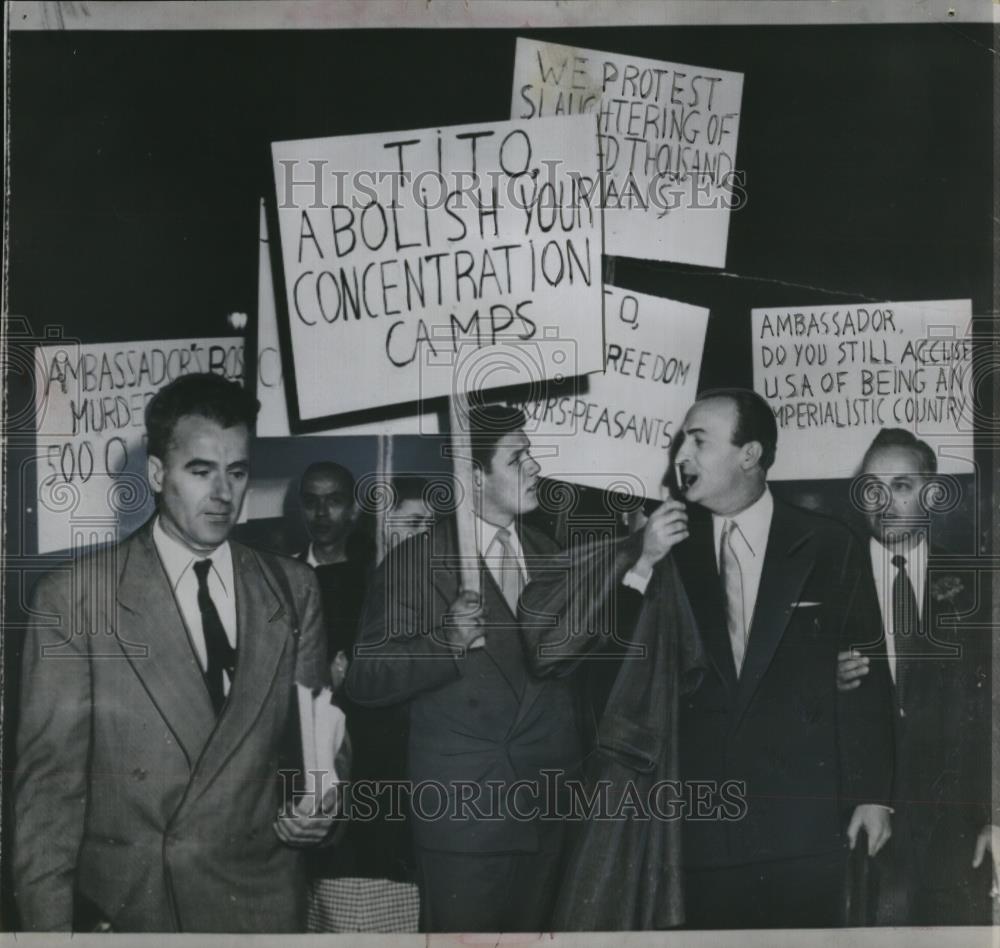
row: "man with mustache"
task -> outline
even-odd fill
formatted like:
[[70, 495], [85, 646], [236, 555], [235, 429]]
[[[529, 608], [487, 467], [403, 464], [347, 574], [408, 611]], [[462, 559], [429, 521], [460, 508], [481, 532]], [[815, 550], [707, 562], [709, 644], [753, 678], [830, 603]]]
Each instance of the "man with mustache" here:
[[297, 763], [297, 683], [317, 690], [328, 683], [319, 591], [311, 569], [291, 559], [258, 552], [231, 540], [248, 484], [250, 433], [259, 405], [241, 386], [214, 375], [184, 375], [159, 391], [146, 407], [148, 481], [157, 498], [157, 513], [144, 527], [118, 545], [98, 550], [38, 581], [24, 653], [14, 789], [13, 875], [23, 928], [43, 931], [302, 932], [306, 892], [301, 850], [327, 840], [334, 817], [288, 810], [279, 771], [284, 754]]

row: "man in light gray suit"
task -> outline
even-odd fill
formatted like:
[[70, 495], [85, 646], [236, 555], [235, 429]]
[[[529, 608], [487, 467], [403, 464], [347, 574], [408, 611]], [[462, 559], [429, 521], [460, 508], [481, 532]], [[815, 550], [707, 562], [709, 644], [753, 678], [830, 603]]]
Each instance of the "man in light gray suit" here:
[[147, 405], [148, 479], [158, 498], [157, 516], [125, 541], [76, 560], [71, 569], [48, 574], [37, 584], [24, 657], [14, 790], [14, 886], [23, 929], [46, 930], [271, 932], [302, 930], [305, 892], [298, 848], [319, 844], [330, 836], [332, 816], [278, 815], [285, 801], [278, 772], [283, 752], [298, 744], [295, 682], [317, 689], [327, 682], [318, 587], [306, 564], [258, 552], [228, 539], [240, 511], [249, 475], [249, 438], [259, 405], [239, 385], [209, 374], [181, 377], [160, 391]]

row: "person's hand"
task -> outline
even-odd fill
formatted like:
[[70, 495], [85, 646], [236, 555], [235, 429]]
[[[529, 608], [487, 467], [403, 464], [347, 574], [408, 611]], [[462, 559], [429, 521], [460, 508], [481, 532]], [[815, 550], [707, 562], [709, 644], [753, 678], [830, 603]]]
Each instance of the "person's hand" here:
[[863, 804], [856, 807], [853, 813], [847, 829], [847, 837], [851, 851], [855, 848], [859, 831], [862, 827], [866, 830], [868, 839], [868, 856], [875, 856], [882, 848], [891, 836], [890, 812], [887, 807], [871, 804]]
[[683, 502], [667, 499], [649, 517], [643, 530], [642, 552], [634, 568], [640, 575], [647, 575], [658, 562], [677, 544], [688, 536], [687, 512]]
[[992, 876], [991, 897], [996, 898], [1000, 895], [1000, 827], [993, 825], [986, 825], [980, 831], [976, 841], [972, 865], [974, 869], [980, 866], [987, 851], [991, 854], [993, 872]]
[[853, 690], [860, 686], [862, 678], [869, 673], [869, 667], [870, 659], [854, 649], [837, 653], [837, 690], [843, 692]]
[[335, 783], [325, 791], [318, 810], [315, 809], [315, 796], [306, 794], [293, 805], [291, 814], [280, 814], [273, 825], [275, 833], [282, 842], [292, 847], [306, 847], [319, 845], [328, 837], [337, 820], [337, 815], [341, 802], [339, 786]]
[[342, 687], [346, 677], [349, 663], [346, 655], [344, 651], [338, 651], [330, 664], [331, 689], [334, 693], [338, 692]]
[[476, 648], [484, 643], [484, 624], [481, 597], [471, 590], [462, 590], [450, 605], [442, 623], [443, 632], [446, 640], [451, 644], [465, 648]]

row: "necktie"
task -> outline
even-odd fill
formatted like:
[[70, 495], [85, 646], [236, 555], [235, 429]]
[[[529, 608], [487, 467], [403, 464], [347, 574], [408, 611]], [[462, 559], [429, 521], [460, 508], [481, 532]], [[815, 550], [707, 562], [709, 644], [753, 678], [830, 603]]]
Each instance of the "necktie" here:
[[523, 587], [523, 578], [520, 567], [512, 546], [510, 532], [505, 528], [499, 528], [495, 534], [494, 545], [499, 544], [502, 551], [500, 563], [500, 588], [505, 600], [513, 613], [517, 616], [517, 606]]
[[732, 544], [733, 533], [739, 531], [734, 521], [729, 520], [724, 524], [720, 542], [719, 562], [720, 568], [720, 577], [725, 595], [726, 607], [727, 627], [737, 675], [738, 678], [741, 671], [746, 649], [746, 624], [744, 612], [744, 596], [743, 577], [740, 564]]
[[217, 610], [210, 594], [207, 580], [212, 564], [211, 558], [195, 562], [193, 567], [198, 583], [198, 603], [201, 613], [207, 660], [207, 666], [204, 672], [204, 677], [214, 709], [219, 714], [225, 702], [223, 671], [227, 673], [231, 683], [234, 675], [236, 652], [230, 644]]
[[906, 557], [897, 554], [892, 557], [892, 563], [898, 569], [892, 585], [893, 618], [893, 642], [896, 658], [896, 669], [895, 682], [899, 703], [902, 709], [907, 696], [908, 679], [912, 676], [914, 655], [919, 651], [919, 616], [915, 593], [906, 568]]

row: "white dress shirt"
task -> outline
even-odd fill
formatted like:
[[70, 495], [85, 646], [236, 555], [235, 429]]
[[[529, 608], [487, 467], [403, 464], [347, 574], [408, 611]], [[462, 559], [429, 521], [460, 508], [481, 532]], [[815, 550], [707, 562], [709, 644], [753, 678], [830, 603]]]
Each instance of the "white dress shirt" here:
[[746, 618], [745, 633], [749, 636], [762, 574], [767, 541], [773, 515], [774, 501], [767, 487], [753, 504], [736, 514], [729, 517], [713, 514], [713, 527], [714, 547], [717, 569], [719, 565], [720, 544], [724, 525], [730, 521], [734, 524], [731, 535], [730, 543], [739, 565], [742, 578], [744, 614]]
[[[898, 553], [872, 538], [870, 542], [870, 553], [874, 580], [881, 612], [889, 666], [893, 681], [896, 681], [896, 655], [893, 628], [893, 586], [898, 570], [891, 560]], [[906, 558], [906, 571], [914, 590], [919, 618], [923, 618], [924, 592], [926, 580], [928, 552], [926, 543], [922, 535], [916, 545], [897, 551]]]
[[[477, 542], [479, 551], [498, 586], [502, 589], [501, 565], [504, 554], [503, 548], [499, 542], [494, 542], [499, 527], [482, 519], [477, 514], [476, 521]], [[514, 555], [522, 575], [522, 579], [526, 584], [528, 577], [522, 547], [513, 521], [506, 529], [509, 534], [508, 544]]]
[[[158, 516], [153, 525], [153, 541], [166, 573], [202, 671], [207, 670], [207, 654], [200, 608], [197, 601], [198, 583], [193, 567], [194, 563], [207, 557], [197, 555], [165, 531]], [[230, 545], [226, 542], [211, 553], [212, 566], [207, 579], [209, 591], [230, 645], [235, 649], [237, 644], [237, 629], [233, 563]], [[224, 692], [228, 694], [230, 682], [227, 675], [223, 675]]]
[[[743, 582], [744, 615], [747, 619], [746, 633], [749, 633], [763, 568], [765, 551], [773, 513], [774, 502], [767, 487], [758, 500], [734, 516], [726, 517], [713, 514], [713, 530], [716, 565], [719, 566], [720, 541], [724, 524], [730, 519], [737, 525], [733, 532], [732, 545], [740, 566]], [[652, 574], [642, 575], [633, 570], [629, 570], [622, 580], [623, 584], [644, 594]]]

